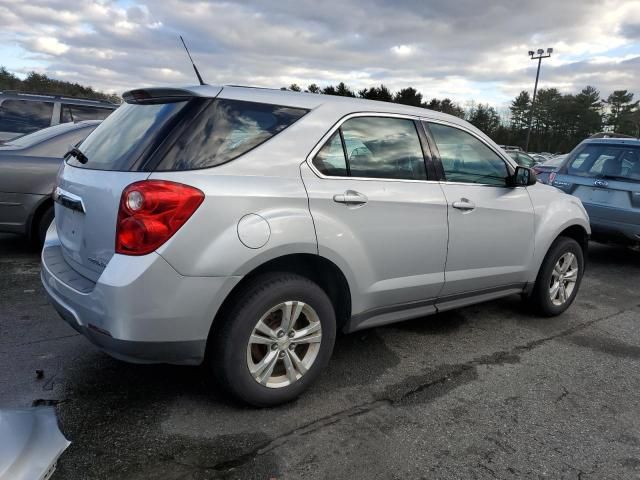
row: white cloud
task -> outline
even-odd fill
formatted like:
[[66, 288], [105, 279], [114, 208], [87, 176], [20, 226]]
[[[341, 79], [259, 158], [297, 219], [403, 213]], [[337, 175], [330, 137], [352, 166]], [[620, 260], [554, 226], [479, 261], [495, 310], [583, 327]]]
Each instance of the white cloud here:
[[37, 52], [46, 54], [55, 55], [60, 55], [68, 51], [70, 47], [67, 45], [61, 42], [56, 38], [47, 36], [48, 37], [39, 37], [35, 38], [31, 44], [32, 49]]

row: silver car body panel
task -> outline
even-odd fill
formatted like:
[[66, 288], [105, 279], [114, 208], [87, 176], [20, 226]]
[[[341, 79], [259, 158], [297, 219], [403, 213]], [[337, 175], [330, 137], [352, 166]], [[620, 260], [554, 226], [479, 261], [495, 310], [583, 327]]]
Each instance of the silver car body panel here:
[[[512, 172], [516, 165], [493, 141], [461, 119], [419, 108], [395, 104], [253, 88], [196, 86], [187, 88], [195, 95], [276, 104], [309, 109], [304, 117], [259, 146], [232, 161], [216, 167], [190, 171], [118, 172], [65, 166], [58, 187], [81, 199], [86, 213], [56, 204], [57, 231], [52, 226], [44, 248], [42, 276], [46, 291], [63, 318], [112, 355], [143, 362], [199, 363], [202, 359], [211, 325], [223, 301], [243, 277], [270, 260], [293, 254], [319, 255], [337, 266], [347, 280], [351, 302], [351, 319], [344, 328], [349, 331], [416, 317], [517, 292], [533, 282], [549, 245], [566, 226], [580, 225], [589, 233], [588, 220], [579, 201], [545, 185], [512, 188], [448, 182], [322, 176], [311, 164], [314, 155], [344, 119], [359, 115], [383, 115], [446, 123], [461, 128], [480, 139], [501, 157]], [[189, 184], [205, 193], [205, 200], [187, 222], [154, 253], [138, 257], [114, 254], [116, 219], [121, 193], [129, 183], [149, 178]], [[68, 286], [66, 267], [96, 285], [86, 293]], [[352, 206], [334, 202], [333, 197], [352, 190], [367, 198], [364, 205]], [[476, 209], [465, 212], [450, 208], [452, 203], [464, 197], [474, 202]], [[62, 264], [56, 266], [47, 256], [54, 258], [59, 247]]]
[[18, 409], [0, 409], [0, 480], [46, 480], [50, 478], [55, 470], [57, 459], [71, 443], [64, 436], [59, 428], [54, 407], [48, 406], [39, 406], [30, 408]]

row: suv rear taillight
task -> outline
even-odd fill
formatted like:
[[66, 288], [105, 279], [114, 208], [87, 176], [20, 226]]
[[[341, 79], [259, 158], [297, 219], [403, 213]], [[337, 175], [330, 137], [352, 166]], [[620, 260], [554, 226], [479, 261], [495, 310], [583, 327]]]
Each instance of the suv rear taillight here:
[[166, 242], [171, 236], [175, 234], [197, 209], [204, 199], [203, 192], [193, 187], [175, 182], [156, 180], [146, 180], [131, 184], [124, 189], [121, 197], [117, 220], [115, 252], [120, 254], [131, 255], [144, 255], [153, 251]]

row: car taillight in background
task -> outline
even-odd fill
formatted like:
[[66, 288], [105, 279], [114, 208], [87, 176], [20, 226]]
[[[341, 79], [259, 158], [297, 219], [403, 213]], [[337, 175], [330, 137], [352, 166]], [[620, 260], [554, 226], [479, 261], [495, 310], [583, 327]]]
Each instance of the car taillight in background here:
[[180, 229], [196, 210], [205, 198], [203, 192], [191, 186], [168, 181], [156, 180], [146, 180], [134, 183], [125, 188], [122, 194], [118, 213], [115, 251], [120, 254], [131, 255], [144, 255], [153, 251], [163, 244]]
[[554, 185], [553, 184], [556, 178], [557, 174], [555, 171], [549, 174], [549, 179], [548, 181], [550, 185]]

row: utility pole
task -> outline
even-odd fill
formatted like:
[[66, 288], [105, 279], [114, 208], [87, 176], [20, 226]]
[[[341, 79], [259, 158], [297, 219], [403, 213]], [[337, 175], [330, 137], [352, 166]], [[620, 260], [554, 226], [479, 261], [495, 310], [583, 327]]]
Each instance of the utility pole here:
[[549, 58], [553, 52], [553, 48], [547, 48], [546, 55], [544, 49], [539, 49], [535, 52], [530, 50], [528, 53], [532, 60], [538, 60], [538, 63], [536, 77], [534, 87], [532, 102], [530, 109], [528, 128], [525, 146], [525, 151], [528, 151], [530, 137], [532, 126], [533, 111], [535, 104], [538, 83], [541, 65], [542, 58]]

